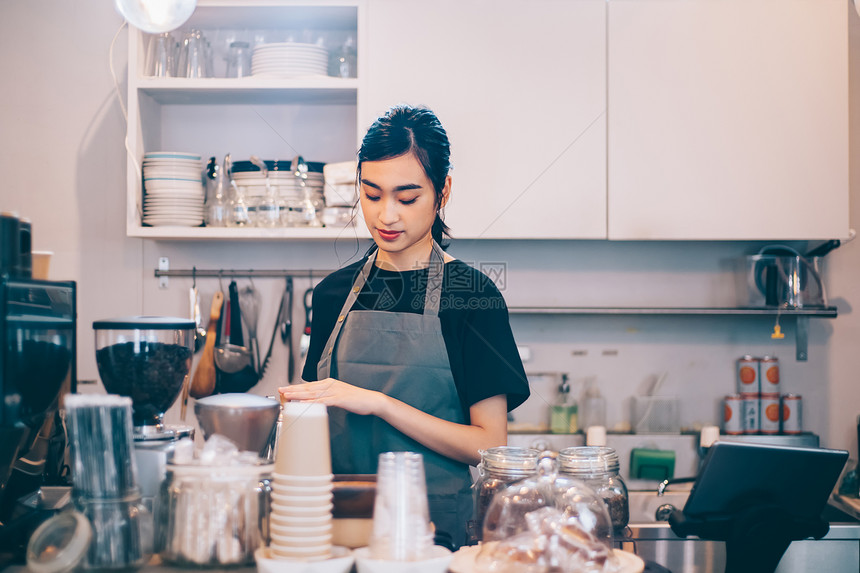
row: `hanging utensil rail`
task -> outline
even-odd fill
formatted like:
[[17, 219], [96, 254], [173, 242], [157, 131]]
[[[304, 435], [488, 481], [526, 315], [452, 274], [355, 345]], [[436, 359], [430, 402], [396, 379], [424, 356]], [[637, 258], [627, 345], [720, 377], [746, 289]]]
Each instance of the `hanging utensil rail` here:
[[288, 276], [298, 278], [305, 278], [324, 277], [334, 271], [322, 269], [248, 269], [244, 270], [230, 269], [199, 269], [195, 267], [191, 269], [155, 269], [154, 277], [172, 277], [177, 278], [181, 277], [196, 278], [283, 278]]

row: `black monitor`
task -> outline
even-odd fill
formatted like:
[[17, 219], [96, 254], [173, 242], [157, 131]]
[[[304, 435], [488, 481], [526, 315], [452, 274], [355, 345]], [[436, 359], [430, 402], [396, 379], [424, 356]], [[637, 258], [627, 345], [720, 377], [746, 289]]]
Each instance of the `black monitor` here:
[[700, 538], [726, 542], [726, 573], [769, 573], [775, 570], [782, 556], [792, 541], [808, 538], [820, 539], [829, 531], [829, 524], [820, 517], [849, 455], [846, 451], [725, 442], [717, 442], [710, 448], [683, 510], [674, 512], [668, 519], [673, 532], [682, 537], [694, 535]]
[[684, 508], [685, 517], [692, 518], [731, 516], [752, 505], [765, 504], [778, 506], [788, 514], [800, 517], [819, 517], [848, 457], [847, 451], [723, 442], [718, 441], [710, 449]]

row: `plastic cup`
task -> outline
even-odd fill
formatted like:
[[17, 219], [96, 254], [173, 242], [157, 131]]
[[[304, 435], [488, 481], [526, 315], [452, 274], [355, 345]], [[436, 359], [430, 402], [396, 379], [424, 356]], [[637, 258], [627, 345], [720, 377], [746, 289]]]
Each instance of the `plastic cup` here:
[[332, 474], [327, 410], [324, 404], [303, 402], [288, 402], [282, 405], [282, 420], [275, 461], [274, 471], [278, 474], [297, 477], [304, 476], [327, 476]]
[[421, 454], [410, 452], [389, 452], [380, 454], [379, 458], [377, 478], [377, 489], [374, 508], [373, 530], [369, 545], [373, 558], [378, 559], [400, 561], [415, 561], [423, 559], [433, 545], [433, 535], [430, 523], [425, 473]]

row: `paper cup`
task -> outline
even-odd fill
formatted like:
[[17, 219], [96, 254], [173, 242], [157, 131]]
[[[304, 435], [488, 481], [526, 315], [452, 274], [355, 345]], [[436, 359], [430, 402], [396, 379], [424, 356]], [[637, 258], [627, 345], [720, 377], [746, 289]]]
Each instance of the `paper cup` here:
[[282, 407], [283, 414], [275, 461], [275, 473], [296, 476], [317, 476], [332, 474], [327, 410], [324, 404], [303, 402], [286, 402]]
[[331, 515], [327, 513], [320, 515], [299, 517], [294, 515], [282, 515], [273, 511], [270, 514], [270, 522], [278, 525], [290, 527], [317, 527], [330, 524], [332, 520]]
[[271, 532], [281, 536], [294, 537], [315, 537], [333, 534], [333, 527], [331, 523], [319, 526], [291, 526], [281, 525], [275, 522], [270, 522], [269, 527]]
[[311, 507], [300, 507], [285, 505], [274, 502], [271, 505], [271, 513], [281, 516], [308, 517], [330, 517], [333, 504], [329, 503], [322, 505]]
[[49, 271], [50, 263], [53, 252], [49, 251], [32, 251], [32, 278], [38, 280], [49, 280]]
[[318, 508], [332, 503], [333, 496], [332, 494], [312, 496], [311, 495], [303, 496], [298, 496], [282, 495], [272, 490], [271, 497], [272, 501], [281, 505], [298, 508], [311, 507]]

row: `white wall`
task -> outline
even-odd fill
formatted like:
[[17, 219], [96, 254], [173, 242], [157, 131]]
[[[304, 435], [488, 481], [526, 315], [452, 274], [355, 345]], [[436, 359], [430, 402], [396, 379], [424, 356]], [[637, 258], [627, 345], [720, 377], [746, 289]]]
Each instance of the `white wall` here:
[[[0, 73], [6, 89], [0, 90], [0, 172], [0, 210], [15, 210], [33, 220], [35, 249], [55, 251], [51, 277], [79, 281], [79, 377], [96, 380], [91, 324], [97, 318], [145, 313], [186, 316], [188, 279], [171, 279], [168, 289], [160, 289], [153, 275], [159, 256], [169, 256], [171, 268], [334, 268], [349, 258], [358, 247], [347, 237], [338, 242], [162, 242], [125, 238], [124, 223], [125, 178], [124, 123], [108, 67], [108, 49], [121, 21], [110, 2], [6, 1], [0, 5], [0, 48], [19, 57], [0, 59]], [[625, 421], [627, 401], [650, 376], [667, 371], [664, 389], [684, 398], [683, 424], [715, 423], [718, 399], [734, 387], [733, 360], [743, 354], [776, 354], [782, 361], [784, 389], [805, 395], [806, 427], [822, 435], [824, 445], [851, 449], [856, 456], [855, 418], [860, 412], [860, 354], [856, 349], [860, 320], [851, 308], [858, 303], [860, 241], [840, 248], [827, 258], [830, 295], [841, 311], [837, 320], [812, 320], [808, 363], [794, 362], [793, 322], [783, 320], [784, 341], [771, 341], [772, 319], [621, 317], [512, 317], [517, 342], [533, 349], [527, 371], [560, 370], [571, 373], [575, 382], [594, 376], [609, 399], [609, 424]], [[754, 243], [658, 243], [463, 241], [452, 246], [452, 253], [474, 264], [505, 263], [504, 293], [510, 305], [730, 305], [736, 297], [730, 263], [762, 246]], [[268, 346], [283, 280], [256, 280], [265, 297], [258, 335], [264, 351]], [[270, 393], [285, 380], [285, 348], [276, 341], [273, 362], [256, 392]], [[860, 18], [851, 12], [851, 94], [860, 94]], [[115, 45], [114, 58], [124, 93], [127, 35], [123, 30]], [[860, 197], [860, 158], [852, 157], [852, 198]], [[857, 96], [852, 99], [852, 146], [860, 135]], [[218, 280], [198, 280], [206, 308]], [[309, 281], [296, 280], [295, 323], [302, 322], [299, 296]], [[858, 201], [852, 201], [852, 222], [860, 220]], [[167, 419], [172, 422], [179, 416], [174, 407]], [[509, 165], [509, 158], [500, 158], [500, 166]]]

